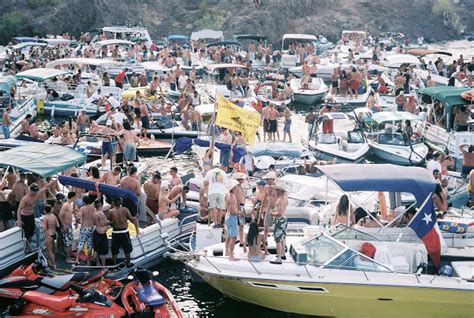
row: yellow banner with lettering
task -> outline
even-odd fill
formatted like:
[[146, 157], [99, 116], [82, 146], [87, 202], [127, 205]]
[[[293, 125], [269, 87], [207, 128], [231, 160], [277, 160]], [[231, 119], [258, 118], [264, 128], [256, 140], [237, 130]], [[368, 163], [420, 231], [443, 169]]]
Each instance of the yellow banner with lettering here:
[[255, 141], [255, 137], [261, 121], [259, 112], [244, 109], [231, 102], [222, 96], [218, 96], [217, 101], [217, 106], [216, 125], [222, 127], [235, 131], [241, 132], [247, 144], [253, 144]]

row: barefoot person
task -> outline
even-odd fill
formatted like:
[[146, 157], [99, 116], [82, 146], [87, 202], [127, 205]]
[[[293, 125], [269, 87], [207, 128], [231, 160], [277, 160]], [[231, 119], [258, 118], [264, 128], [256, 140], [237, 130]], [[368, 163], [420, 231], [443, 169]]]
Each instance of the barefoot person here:
[[93, 235], [93, 242], [94, 250], [96, 254], [97, 258], [97, 266], [106, 266], [106, 257], [108, 253], [108, 240], [106, 232], [107, 231], [107, 227], [109, 223], [106, 216], [102, 210], [102, 206], [100, 201], [94, 201], [94, 208], [95, 211], [94, 216], [94, 223], [95, 229]]
[[240, 247], [243, 247], [244, 252], [247, 252], [246, 247], [244, 233], [244, 227], [246, 222], [245, 217], [245, 211], [244, 207], [246, 199], [245, 193], [243, 188], [243, 184], [247, 176], [243, 173], [238, 172], [234, 176], [235, 180], [236, 180], [240, 183], [235, 188], [235, 195], [239, 209], [238, 222], [239, 229], [239, 233]]
[[222, 220], [222, 214], [225, 208], [225, 184], [227, 181], [227, 176], [225, 172], [219, 168], [215, 168], [208, 171], [204, 179], [204, 183], [207, 183], [208, 189], [208, 205], [210, 210], [211, 216], [215, 223], [213, 227], [220, 227]]
[[55, 256], [55, 241], [57, 238], [57, 228], [59, 227], [59, 223], [57, 218], [52, 212], [52, 207], [49, 205], [44, 205], [44, 211], [45, 215], [43, 217], [42, 224], [45, 234], [45, 244], [48, 256], [48, 266], [54, 269], [56, 267]]
[[225, 255], [229, 257], [230, 260], [235, 260], [234, 251], [237, 235], [238, 237], [238, 216], [240, 212], [238, 204], [235, 193], [236, 189], [239, 185], [238, 181], [234, 180], [230, 180], [228, 186], [229, 193], [227, 195], [225, 201], [225, 206], [227, 211], [225, 218], [225, 224], [227, 231], [227, 236], [225, 240]]
[[287, 217], [285, 216], [288, 204], [288, 200], [285, 195], [286, 189], [280, 185], [276, 184], [272, 187], [276, 193], [276, 199], [275, 206], [273, 210], [272, 215], [275, 219], [273, 231], [275, 240], [277, 247], [277, 257], [276, 261], [272, 261], [269, 263], [278, 264], [282, 264], [282, 259], [285, 260], [286, 259], [285, 254], [285, 245], [286, 233], [288, 224]]
[[92, 255], [93, 247], [92, 245], [94, 228], [94, 222], [95, 208], [91, 204], [93, 203], [92, 199], [88, 196], [84, 196], [83, 199], [84, 204], [79, 210], [77, 219], [77, 223], [81, 224], [80, 232], [79, 237], [79, 241], [77, 246], [76, 257], [76, 263], [79, 263], [79, 257], [85, 245], [87, 244], [87, 252], [86, 257], [88, 267], [90, 264], [90, 260]]
[[73, 226], [72, 224], [74, 211], [75, 209], [74, 203], [76, 198], [76, 193], [72, 191], [68, 193], [66, 204], [63, 205], [59, 214], [59, 220], [61, 224], [64, 242], [64, 244], [66, 251], [66, 263], [73, 263], [76, 261], [71, 258], [71, 252], [73, 240]]
[[159, 196], [159, 201], [158, 214], [160, 219], [162, 220], [167, 218], [171, 218], [179, 215], [179, 210], [171, 208], [171, 204], [174, 203], [180, 198], [181, 194], [178, 194], [173, 197], [171, 194], [170, 188], [168, 184], [164, 182], [161, 186], [161, 192]]
[[117, 256], [121, 248], [125, 254], [126, 262], [127, 266], [131, 266], [130, 258], [130, 254], [133, 250], [128, 229], [128, 221], [132, 222], [136, 228], [137, 237], [139, 233], [139, 227], [137, 219], [131, 215], [130, 211], [126, 208], [121, 206], [123, 201], [119, 198], [114, 198], [112, 205], [113, 208], [110, 210], [107, 217], [111, 224], [113, 229], [112, 236], [112, 262], [114, 266], [117, 262]]
[[[155, 173], [155, 174], [151, 180], [147, 180], [144, 184], [143, 189], [147, 196], [146, 203], [147, 207], [150, 209], [153, 214], [157, 215], [159, 208], [159, 202], [161, 187], [161, 176], [159, 173]], [[148, 221], [148, 225], [151, 225], [153, 222], [153, 218], [147, 214]]]
[[50, 184], [45, 186], [41, 189], [39, 187], [37, 183], [32, 183], [29, 188], [30, 192], [22, 197], [18, 207], [17, 214], [17, 225], [22, 227], [24, 231], [26, 239], [30, 242], [35, 231], [35, 218], [34, 213], [37, 202], [44, 199], [44, 193], [50, 186]]
[[273, 217], [271, 213], [275, 205], [276, 199], [276, 193], [273, 187], [276, 177], [276, 172], [270, 171], [264, 178], [267, 182], [264, 191], [264, 195], [261, 206], [260, 213], [260, 217], [263, 219], [264, 229], [263, 239], [265, 251], [267, 252], [266, 244], [269, 230], [273, 223]]

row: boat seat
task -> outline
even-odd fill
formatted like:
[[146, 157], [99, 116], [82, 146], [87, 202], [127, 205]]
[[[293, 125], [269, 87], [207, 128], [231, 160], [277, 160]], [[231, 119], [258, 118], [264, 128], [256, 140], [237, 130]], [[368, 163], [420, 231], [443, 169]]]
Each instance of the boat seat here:
[[160, 306], [166, 303], [166, 301], [162, 295], [159, 292], [153, 285], [145, 285], [138, 289], [138, 297], [140, 301], [149, 306]]
[[31, 291], [27, 291], [23, 296], [23, 298], [35, 304], [48, 307], [54, 311], [58, 311], [59, 312], [64, 311], [69, 308], [76, 303], [75, 299], [69, 295], [63, 296], [57, 296], [49, 295], [39, 292]]

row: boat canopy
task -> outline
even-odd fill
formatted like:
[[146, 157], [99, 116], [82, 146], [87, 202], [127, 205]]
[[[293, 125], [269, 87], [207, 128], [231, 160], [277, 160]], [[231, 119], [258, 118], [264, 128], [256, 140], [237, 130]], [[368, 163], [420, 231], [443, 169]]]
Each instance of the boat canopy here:
[[67, 70], [54, 69], [46, 68], [34, 68], [36, 69], [32, 69], [16, 74], [17, 79], [29, 79], [35, 81], [41, 82], [54, 77], [73, 74], [71, 72]]
[[[447, 112], [452, 106], [469, 104], [469, 102], [462, 98], [461, 95], [462, 93], [471, 89], [472, 88], [466, 87], [442, 86], [431, 87], [423, 88], [418, 91], [419, 94], [422, 94], [437, 100], [446, 106], [445, 112]], [[434, 100], [426, 100], [424, 97], [424, 101], [431, 102]]]
[[401, 66], [402, 64], [417, 65], [417, 66], [421, 64], [419, 60], [416, 56], [408, 54], [396, 54], [392, 55], [386, 55], [383, 61], [384, 66], [393, 68], [397, 68]]
[[34, 37], [13, 37], [13, 41], [14, 39], [17, 43], [26, 42], [38, 42], [38, 39]]
[[73, 41], [69, 39], [59, 38], [44, 38], [39, 40], [39, 41], [46, 43], [51, 46], [55, 46], [66, 45], [70, 44]]
[[331, 112], [329, 113], [324, 113], [319, 116], [319, 119], [324, 121], [325, 120], [348, 120], [352, 119], [348, 116], [348, 114], [340, 112]]
[[236, 41], [216, 41], [218, 42], [214, 42], [207, 44], [208, 49], [209, 47], [220, 46], [241, 46], [241, 43]]
[[443, 55], [452, 56], [452, 53], [444, 51], [435, 50], [416, 48], [417, 49], [413, 48], [415, 49], [410, 49], [406, 50], [406, 53], [412, 55], [419, 56], [423, 56], [432, 54], [436, 54]]
[[302, 146], [297, 144], [277, 143], [259, 143], [247, 147], [247, 152], [255, 157], [265, 156], [276, 157], [276, 158], [283, 157], [300, 158], [303, 153], [307, 150]]
[[25, 171], [37, 174], [44, 178], [64, 171], [72, 167], [85, 163], [87, 159], [86, 155], [67, 147], [57, 145], [40, 143], [31, 143], [33, 144], [18, 147], [2, 152], [0, 156], [0, 166], [8, 167], [9, 166]]
[[131, 41], [116, 39], [110, 39], [106, 40], [100, 41], [93, 43], [94, 46], [99, 47], [107, 46], [112, 45], [126, 45], [128, 46], [135, 45], [135, 43]]
[[0, 91], [7, 92], [10, 94], [10, 91], [13, 86], [15, 86], [17, 80], [15, 76], [11, 75], [10, 76], [6, 76], [0, 77]]
[[[423, 203], [434, 192], [436, 185], [434, 178], [427, 169], [419, 167], [406, 167], [389, 164], [340, 164], [336, 165], [327, 165], [319, 166], [318, 169], [328, 178], [338, 185], [342, 190], [347, 192], [362, 191], [378, 191], [389, 192], [410, 193], [414, 195], [419, 205]], [[433, 208], [431, 201], [431, 208]]]
[[380, 124], [381, 123], [397, 121], [411, 120], [409, 121], [417, 120], [418, 118], [417, 116], [411, 113], [407, 112], [398, 111], [396, 112], [377, 112], [373, 114], [370, 118], [371, 120], [376, 122]]
[[239, 35], [234, 35], [233, 37], [236, 41], [243, 40], [265, 41], [268, 38], [265, 36], [260, 35], [242, 34], [237, 34]]
[[187, 43], [188, 39], [188, 36], [184, 35], [176, 34], [171, 34], [169, 35], [168, 36], [168, 41], [186, 41]]
[[21, 50], [27, 47], [31, 47], [29, 46], [36, 47], [44, 47], [48, 46], [48, 44], [43, 42], [22, 42], [17, 44], [16, 44], [11, 47], [12, 50]]
[[222, 31], [218, 31], [210, 29], [203, 29], [203, 30], [192, 32], [191, 36], [191, 40], [195, 41], [207, 39], [221, 40], [225, 39]]
[[114, 61], [92, 58], [65, 58], [61, 59], [58, 59], [53, 61], [46, 64], [46, 68], [55, 68], [56, 66], [65, 65], [83, 65], [100, 66], [102, 65], [114, 63]]
[[221, 63], [217, 64], [212, 64], [208, 65], [208, 69], [212, 72], [213, 72], [218, 69], [223, 68], [246, 68], [246, 66], [244, 65], [232, 63]]

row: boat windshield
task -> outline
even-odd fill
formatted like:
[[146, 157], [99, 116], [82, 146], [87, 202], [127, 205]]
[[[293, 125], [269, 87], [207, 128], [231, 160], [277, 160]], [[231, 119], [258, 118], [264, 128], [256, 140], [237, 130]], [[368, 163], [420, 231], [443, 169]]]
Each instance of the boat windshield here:
[[351, 143], [355, 143], [360, 144], [365, 142], [363, 135], [364, 134], [360, 131], [352, 131], [348, 132], [348, 142]]
[[308, 264], [318, 266], [322, 266], [335, 257], [345, 249], [345, 247], [328, 238], [324, 236], [318, 236], [303, 244], [305, 248], [307, 253]]
[[355, 229], [348, 226], [339, 224], [336, 227], [337, 232], [330, 236], [338, 240], [353, 240], [374, 241], [381, 241], [375, 237], [371, 235]]
[[332, 144], [336, 143], [336, 135], [335, 137], [334, 133], [318, 133], [318, 142], [324, 144]]
[[390, 272], [389, 269], [377, 263], [370, 258], [356, 252], [350, 249], [346, 249], [344, 252], [324, 266], [324, 268], [340, 269], [345, 270], [370, 271], [374, 271], [378, 272], [382, 271], [386, 272]]
[[[378, 139], [378, 143], [381, 144], [391, 145], [400, 146], [405, 146], [409, 144], [404, 140], [404, 136], [402, 134], [396, 133], [388, 133], [390, 134], [384, 133], [386, 134], [380, 134]], [[424, 142], [418, 137], [412, 137], [411, 140], [411, 144], [416, 144]]]

